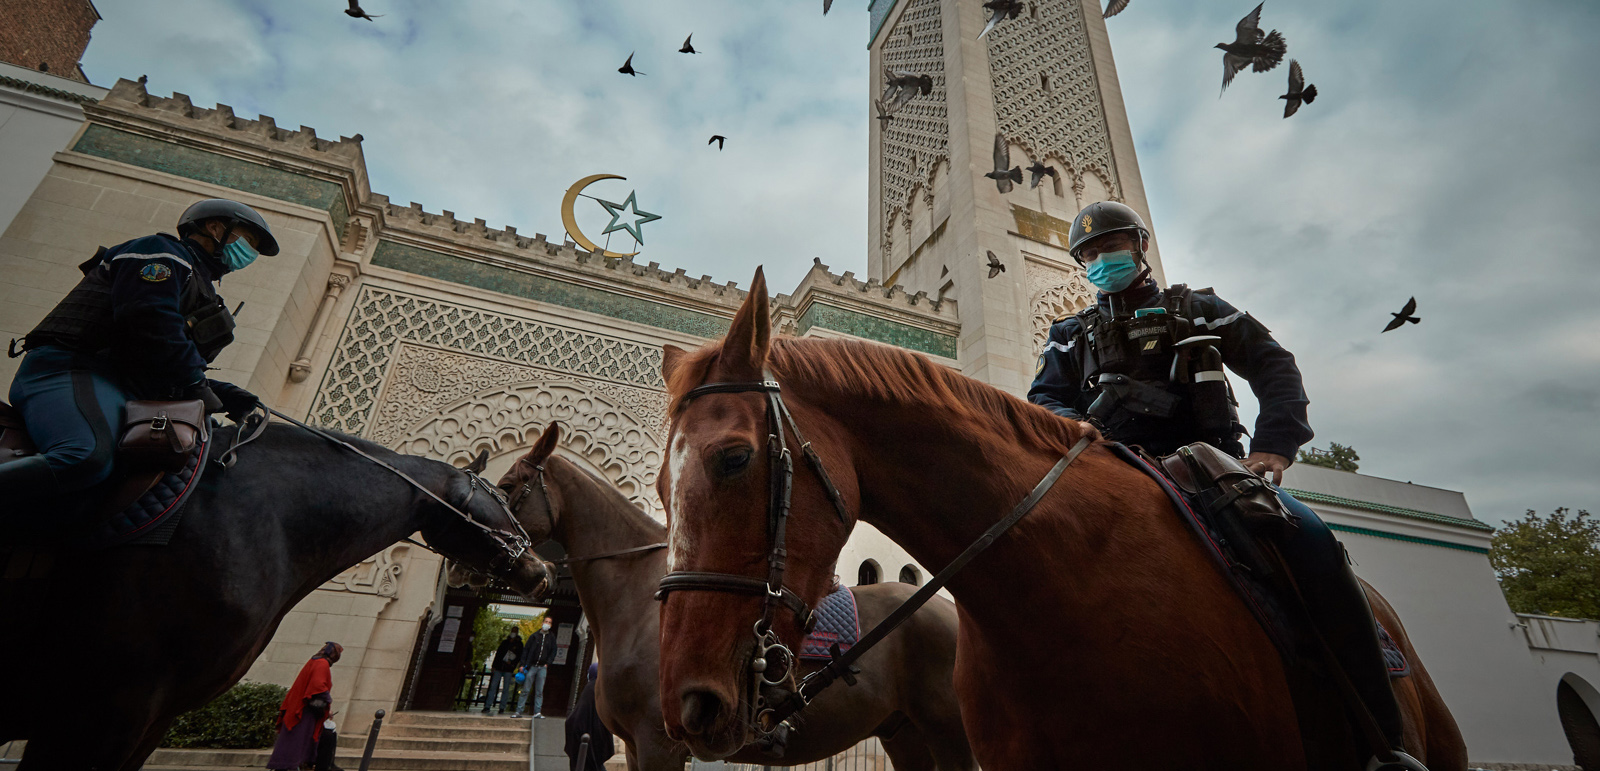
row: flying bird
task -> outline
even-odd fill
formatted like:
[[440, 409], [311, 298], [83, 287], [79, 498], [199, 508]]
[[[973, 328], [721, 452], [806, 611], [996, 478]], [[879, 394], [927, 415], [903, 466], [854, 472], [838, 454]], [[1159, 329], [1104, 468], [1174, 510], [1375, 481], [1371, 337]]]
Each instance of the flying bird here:
[[886, 87], [882, 100], [888, 113], [892, 114], [900, 110], [919, 93], [923, 95], [931, 94], [933, 80], [931, 75], [920, 75], [908, 72], [894, 71], [885, 66]]
[[359, 18], [371, 21], [383, 15], [374, 16], [367, 13], [359, 6], [359, 0], [348, 0], [348, 8], [343, 13], [354, 18]]
[[626, 75], [635, 76], [645, 74], [634, 69], [631, 63], [634, 54], [630, 52], [630, 55], [622, 67], [618, 68], [618, 72]]
[[1030, 189], [1036, 188], [1045, 176], [1048, 176], [1055, 180], [1058, 176], [1058, 171], [1053, 167], [1044, 164], [1040, 161], [1035, 161], [1027, 169], [1031, 174]]
[[1413, 316], [1417, 305], [1415, 297], [1411, 297], [1399, 313], [1390, 313], [1394, 318], [1383, 330], [1384, 333], [1399, 328], [1408, 322], [1414, 324], [1420, 323], [1420, 318]]
[[708, 142], [708, 146], [714, 142], [717, 144], [719, 151], [723, 149], [724, 145], [725, 137], [721, 135], [713, 135]]
[[988, 278], [993, 279], [1001, 273], [1006, 271], [1006, 267], [997, 257], [993, 251], [987, 251], [988, 269], [989, 267]]
[[1107, 5], [1103, 13], [1103, 18], [1107, 19], [1120, 13], [1128, 6], [1130, 0], [1110, 0]]
[[699, 52], [691, 45], [692, 32], [685, 40], [682, 46], [679, 50], [680, 53], [689, 54], [696, 54]]
[[983, 4], [984, 8], [990, 10], [991, 16], [986, 26], [977, 38], [982, 39], [1003, 20], [1014, 19], [1020, 15], [1024, 5], [1023, 0], [989, 0]]
[[1236, 40], [1232, 43], [1219, 43], [1214, 47], [1224, 50], [1224, 76], [1222, 88], [1224, 92], [1238, 72], [1251, 65], [1256, 73], [1272, 70], [1281, 62], [1287, 51], [1286, 41], [1277, 29], [1265, 34], [1258, 28], [1264, 1], [1236, 25]]
[[996, 181], [998, 191], [1002, 194], [1010, 193], [1014, 184], [1022, 184], [1022, 170], [1019, 166], [1006, 169], [1010, 163], [1008, 146], [1003, 134], [997, 133], [995, 138], [994, 153], [994, 170], [984, 175]]
[[1291, 60], [1289, 70], [1288, 93], [1277, 98], [1286, 100], [1284, 118], [1288, 118], [1297, 112], [1302, 103], [1308, 104], [1312, 103], [1317, 95], [1317, 90], [1315, 86], [1305, 84], [1301, 67], [1296, 60]]
[[887, 109], [887, 105], [880, 98], [873, 101], [877, 111], [876, 119], [880, 121], [883, 129], [886, 129], [888, 124], [893, 118], [892, 112]]

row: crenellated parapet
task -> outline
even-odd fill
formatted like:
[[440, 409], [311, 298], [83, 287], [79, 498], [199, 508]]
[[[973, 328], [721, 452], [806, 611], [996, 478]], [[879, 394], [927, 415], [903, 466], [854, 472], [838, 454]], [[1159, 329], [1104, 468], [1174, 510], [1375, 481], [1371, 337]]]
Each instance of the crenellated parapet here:
[[842, 334], [900, 346], [947, 359], [955, 359], [960, 328], [958, 311], [955, 300], [929, 296], [927, 292], [907, 293], [900, 284], [885, 286], [876, 278], [858, 279], [852, 270], [837, 275], [817, 258], [792, 294], [779, 294], [774, 303], [774, 323], [781, 332], [800, 336]]

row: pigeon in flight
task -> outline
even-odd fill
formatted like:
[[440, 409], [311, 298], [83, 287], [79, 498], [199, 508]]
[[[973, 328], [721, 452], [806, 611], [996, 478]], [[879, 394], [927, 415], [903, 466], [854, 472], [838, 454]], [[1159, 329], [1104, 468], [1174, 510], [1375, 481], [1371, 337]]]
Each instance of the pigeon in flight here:
[[1258, 27], [1264, 1], [1236, 25], [1236, 40], [1232, 43], [1219, 43], [1214, 47], [1224, 50], [1224, 77], [1222, 87], [1224, 91], [1238, 72], [1251, 65], [1256, 73], [1272, 70], [1281, 62], [1287, 51], [1286, 41], [1276, 29], [1264, 34]]
[[1131, 0], [1110, 0], [1103, 12], [1103, 18], [1108, 19], [1122, 12], [1128, 5]]
[[891, 70], [885, 66], [886, 89], [881, 100], [890, 114], [898, 112], [918, 94], [927, 95], [931, 93], [933, 82], [932, 76]]
[[1010, 163], [1008, 146], [1003, 134], [997, 133], [995, 138], [994, 153], [994, 170], [984, 175], [996, 181], [998, 191], [1002, 194], [1010, 193], [1014, 184], [1022, 184], [1022, 170], [1019, 166], [1006, 169]]
[[831, 8], [833, 0], [823, 0], [823, 12], [825, 16]]
[[631, 76], [635, 76], [645, 74], [634, 69], [631, 62], [634, 54], [630, 52], [630, 55], [622, 67], [618, 68], [618, 72], [624, 74]]
[[679, 50], [680, 53], [689, 54], [695, 54], [700, 53], [691, 45], [692, 32], [685, 40], [682, 46]]
[[1411, 297], [1399, 313], [1390, 313], [1395, 318], [1384, 328], [1383, 332], [1391, 331], [1400, 327], [1408, 322], [1414, 324], [1420, 323], [1420, 318], [1413, 316], [1417, 305], [1415, 297]]
[[343, 13], [354, 18], [359, 18], [371, 21], [383, 15], [374, 16], [367, 13], [359, 6], [359, 0], [348, 0], [348, 8]]
[[1305, 84], [1301, 67], [1296, 60], [1291, 60], [1289, 70], [1288, 93], [1277, 98], [1286, 100], [1284, 118], [1288, 118], [1297, 112], [1302, 103], [1308, 104], [1312, 103], [1317, 95], [1317, 90], [1315, 86]]
[[993, 279], [1001, 273], [1006, 271], [1006, 267], [997, 257], [993, 251], [987, 251], [988, 269], [989, 267], [988, 278]]
[[1026, 170], [1031, 173], [1031, 178], [1030, 189], [1037, 188], [1043, 177], [1048, 176], [1055, 180], [1058, 176], [1058, 171], [1053, 167], [1044, 164], [1040, 161], [1035, 161]]
[[717, 144], [719, 151], [723, 149], [724, 145], [725, 137], [721, 135], [713, 135], [707, 143], [709, 145], [714, 142]]
[[982, 39], [1003, 20], [1014, 19], [1018, 17], [1023, 9], [1024, 3], [1020, 0], [989, 0], [983, 4], [984, 8], [990, 10], [991, 16], [986, 26], [977, 38]]
[[887, 109], [887, 105], [880, 98], [873, 101], [877, 112], [876, 119], [881, 122], [882, 128], [886, 130], [888, 124], [893, 118], [893, 113]]

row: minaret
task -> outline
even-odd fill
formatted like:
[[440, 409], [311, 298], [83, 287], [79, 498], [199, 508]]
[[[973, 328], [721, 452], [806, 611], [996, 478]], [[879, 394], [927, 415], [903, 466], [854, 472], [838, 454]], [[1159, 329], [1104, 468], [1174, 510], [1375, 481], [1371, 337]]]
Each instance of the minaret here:
[[[1019, 395], [1027, 391], [1050, 321], [1090, 303], [1094, 293], [1065, 249], [1071, 219], [1081, 207], [1100, 200], [1124, 201], [1151, 222], [1105, 26], [1096, 0], [1025, 0], [1019, 17], [1002, 21], [980, 40], [990, 13], [979, 0], [874, 0], [871, 7], [872, 101], [884, 96], [887, 69], [933, 76], [932, 93], [916, 96], [887, 122], [874, 119], [871, 132], [869, 277], [958, 302], [961, 329], [959, 359], [963, 373]], [[1002, 134], [1010, 152], [1010, 165], [1023, 167], [1024, 181], [1003, 195], [985, 174], [992, 169], [996, 133]], [[1058, 171], [1030, 190], [1027, 168], [1036, 159]], [[1007, 270], [990, 280], [986, 254], [992, 250]], [[1150, 255], [1156, 279], [1162, 281], [1159, 257], [1153, 244]]]

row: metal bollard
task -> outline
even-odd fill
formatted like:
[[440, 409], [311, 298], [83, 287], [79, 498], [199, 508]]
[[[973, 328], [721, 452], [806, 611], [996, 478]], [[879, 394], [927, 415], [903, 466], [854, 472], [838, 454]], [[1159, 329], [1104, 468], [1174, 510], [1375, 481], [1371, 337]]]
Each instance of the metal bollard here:
[[586, 733], [581, 736], [579, 749], [576, 761], [576, 768], [580, 771], [587, 771], [588, 766], [587, 762], [589, 754], [591, 738], [590, 734]]
[[359, 766], [359, 771], [368, 771], [379, 735], [383, 719], [386, 713], [382, 708], [375, 712], [375, 716]]

